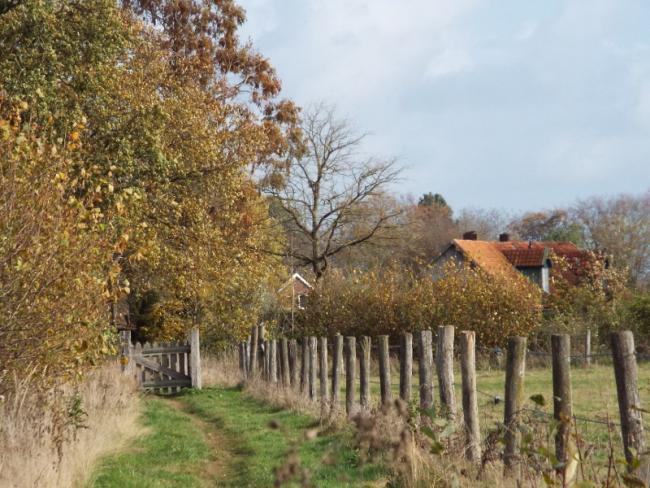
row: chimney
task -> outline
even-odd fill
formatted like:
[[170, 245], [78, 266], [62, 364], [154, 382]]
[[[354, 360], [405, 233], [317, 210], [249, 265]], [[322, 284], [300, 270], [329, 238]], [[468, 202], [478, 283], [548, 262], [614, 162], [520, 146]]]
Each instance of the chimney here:
[[477, 240], [477, 235], [476, 231], [467, 231], [469, 232], [465, 232], [462, 237], [465, 240]]
[[502, 242], [508, 242], [510, 239], [510, 237], [508, 233], [501, 233], [499, 236], [499, 241]]

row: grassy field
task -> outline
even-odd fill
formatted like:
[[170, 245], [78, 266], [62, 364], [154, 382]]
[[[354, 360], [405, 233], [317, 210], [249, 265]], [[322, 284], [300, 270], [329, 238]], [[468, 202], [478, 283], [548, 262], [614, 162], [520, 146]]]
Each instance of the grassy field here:
[[[596, 451], [602, 451], [609, 443], [608, 425], [582, 420], [587, 419], [619, 423], [619, 416], [613, 367], [610, 363], [588, 367], [574, 366], [571, 372], [574, 415], [578, 416], [577, 423], [579, 434], [587, 441], [593, 444]], [[484, 435], [498, 423], [503, 421], [505, 371], [499, 370], [478, 370], [477, 375], [477, 384], [481, 429]], [[525, 376], [525, 397], [529, 399], [532, 395], [542, 394], [547, 404], [542, 407], [527, 399], [527, 407], [543, 411], [550, 415], [553, 410], [552, 399], [552, 373], [550, 367], [528, 367]], [[650, 362], [641, 362], [638, 366], [638, 383], [642, 407], [646, 409], [650, 408]], [[398, 363], [393, 363], [392, 389], [394, 397], [399, 395]], [[456, 364], [456, 398], [460, 417], [462, 413], [459, 367]], [[378, 377], [371, 377], [371, 393], [376, 401], [380, 394]], [[418, 389], [417, 366], [414, 364], [413, 389], [413, 401], [418, 402]], [[620, 430], [617, 426], [613, 431], [613, 441], [617, 450], [622, 453]], [[434, 400], [439, 403], [437, 384], [434, 377]], [[650, 427], [650, 415], [645, 415], [646, 430]], [[500, 400], [495, 402], [496, 396]]]
[[144, 420], [149, 432], [128, 451], [111, 456], [99, 466], [91, 486], [99, 488], [136, 487], [191, 487], [212, 486], [235, 487], [260, 487], [273, 486], [275, 469], [291, 460], [290, 452], [295, 452], [301, 466], [307, 469], [314, 484], [320, 487], [370, 486], [385, 475], [382, 467], [372, 464], [359, 465], [357, 455], [351, 444], [350, 434], [345, 432], [323, 432], [311, 440], [306, 437], [306, 432], [318, 427], [318, 423], [311, 417], [275, 408], [245, 397], [240, 390], [233, 388], [213, 388], [189, 393], [170, 399], [152, 398], [147, 400]]

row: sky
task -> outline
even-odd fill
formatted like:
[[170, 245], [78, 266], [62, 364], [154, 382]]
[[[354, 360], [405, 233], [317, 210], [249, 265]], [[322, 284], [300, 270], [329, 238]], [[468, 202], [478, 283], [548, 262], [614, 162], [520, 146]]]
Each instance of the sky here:
[[370, 133], [362, 148], [369, 154], [382, 157], [397, 157], [405, 168], [404, 177], [394, 190], [403, 194], [441, 193], [453, 208], [473, 207], [524, 210], [559, 207], [589, 196], [643, 192], [650, 187], [650, 4], [647, 0], [274, 0], [240, 0], [248, 19], [241, 35], [272, 61], [283, 83], [283, 95], [303, 106], [319, 102], [334, 104], [340, 117], [348, 118], [359, 131]]

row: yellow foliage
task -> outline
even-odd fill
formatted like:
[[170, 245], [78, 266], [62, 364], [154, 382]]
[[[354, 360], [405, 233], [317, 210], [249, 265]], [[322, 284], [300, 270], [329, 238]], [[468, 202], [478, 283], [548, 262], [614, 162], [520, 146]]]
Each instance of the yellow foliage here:
[[541, 309], [541, 295], [538, 289], [522, 276], [520, 280], [492, 276], [472, 267], [449, 264], [442, 278], [434, 281], [426, 270], [418, 274], [395, 265], [379, 271], [355, 272], [345, 275], [340, 272], [333, 272], [318, 283], [315, 293], [310, 296], [306, 310], [300, 314], [300, 333], [366, 335], [393, 334], [436, 327], [440, 325], [454, 325], [459, 328], [476, 331], [478, 342], [485, 346], [503, 344], [509, 335], [525, 335], [532, 331], [539, 322]]

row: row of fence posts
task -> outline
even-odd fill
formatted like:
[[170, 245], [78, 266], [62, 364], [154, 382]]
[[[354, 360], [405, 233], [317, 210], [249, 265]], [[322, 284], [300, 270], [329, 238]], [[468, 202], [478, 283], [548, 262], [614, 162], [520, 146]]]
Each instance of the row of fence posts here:
[[[315, 401], [320, 399], [321, 415], [336, 414], [340, 404], [341, 375], [345, 373], [345, 410], [348, 416], [354, 415], [359, 407], [367, 410], [371, 405], [370, 388], [371, 338], [363, 335], [358, 342], [359, 358], [359, 405], [355, 401], [357, 378], [357, 338], [335, 335], [332, 346], [332, 372], [328, 373], [328, 338], [304, 337], [300, 345], [296, 339], [266, 339], [264, 325], [253, 327], [249, 340], [239, 343], [239, 367], [246, 378], [258, 375], [266, 381], [284, 388], [294, 388]], [[650, 480], [650, 465], [645, 458], [646, 446], [637, 381], [637, 368], [633, 335], [629, 330], [611, 333], [611, 345], [619, 407], [622, 438], [629, 471], [647, 485]], [[571, 433], [573, 421], [570, 368], [571, 347], [569, 334], [551, 335], [553, 394], [553, 415], [558, 424], [555, 437], [556, 456], [559, 462], [558, 472], [566, 485], [572, 483], [578, 459]], [[520, 477], [521, 418], [524, 408], [524, 383], [527, 337], [511, 337], [507, 341], [504, 406], [504, 469], [507, 475]], [[481, 447], [476, 380], [476, 344], [474, 331], [462, 331], [459, 337], [463, 420], [465, 439], [465, 455], [470, 462], [481, 462]], [[437, 332], [435, 362], [440, 400], [440, 415], [455, 422], [457, 413], [454, 382], [454, 326], [439, 326]], [[434, 412], [433, 389], [433, 335], [431, 329], [416, 332], [419, 385], [419, 406], [421, 411]], [[400, 339], [399, 370], [399, 396], [408, 403], [412, 400], [413, 335], [405, 332]], [[376, 336], [378, 355], [381, 405], [392, 402], [389, 336]], [[317, 393], [317, 371], [320, 384]]]

